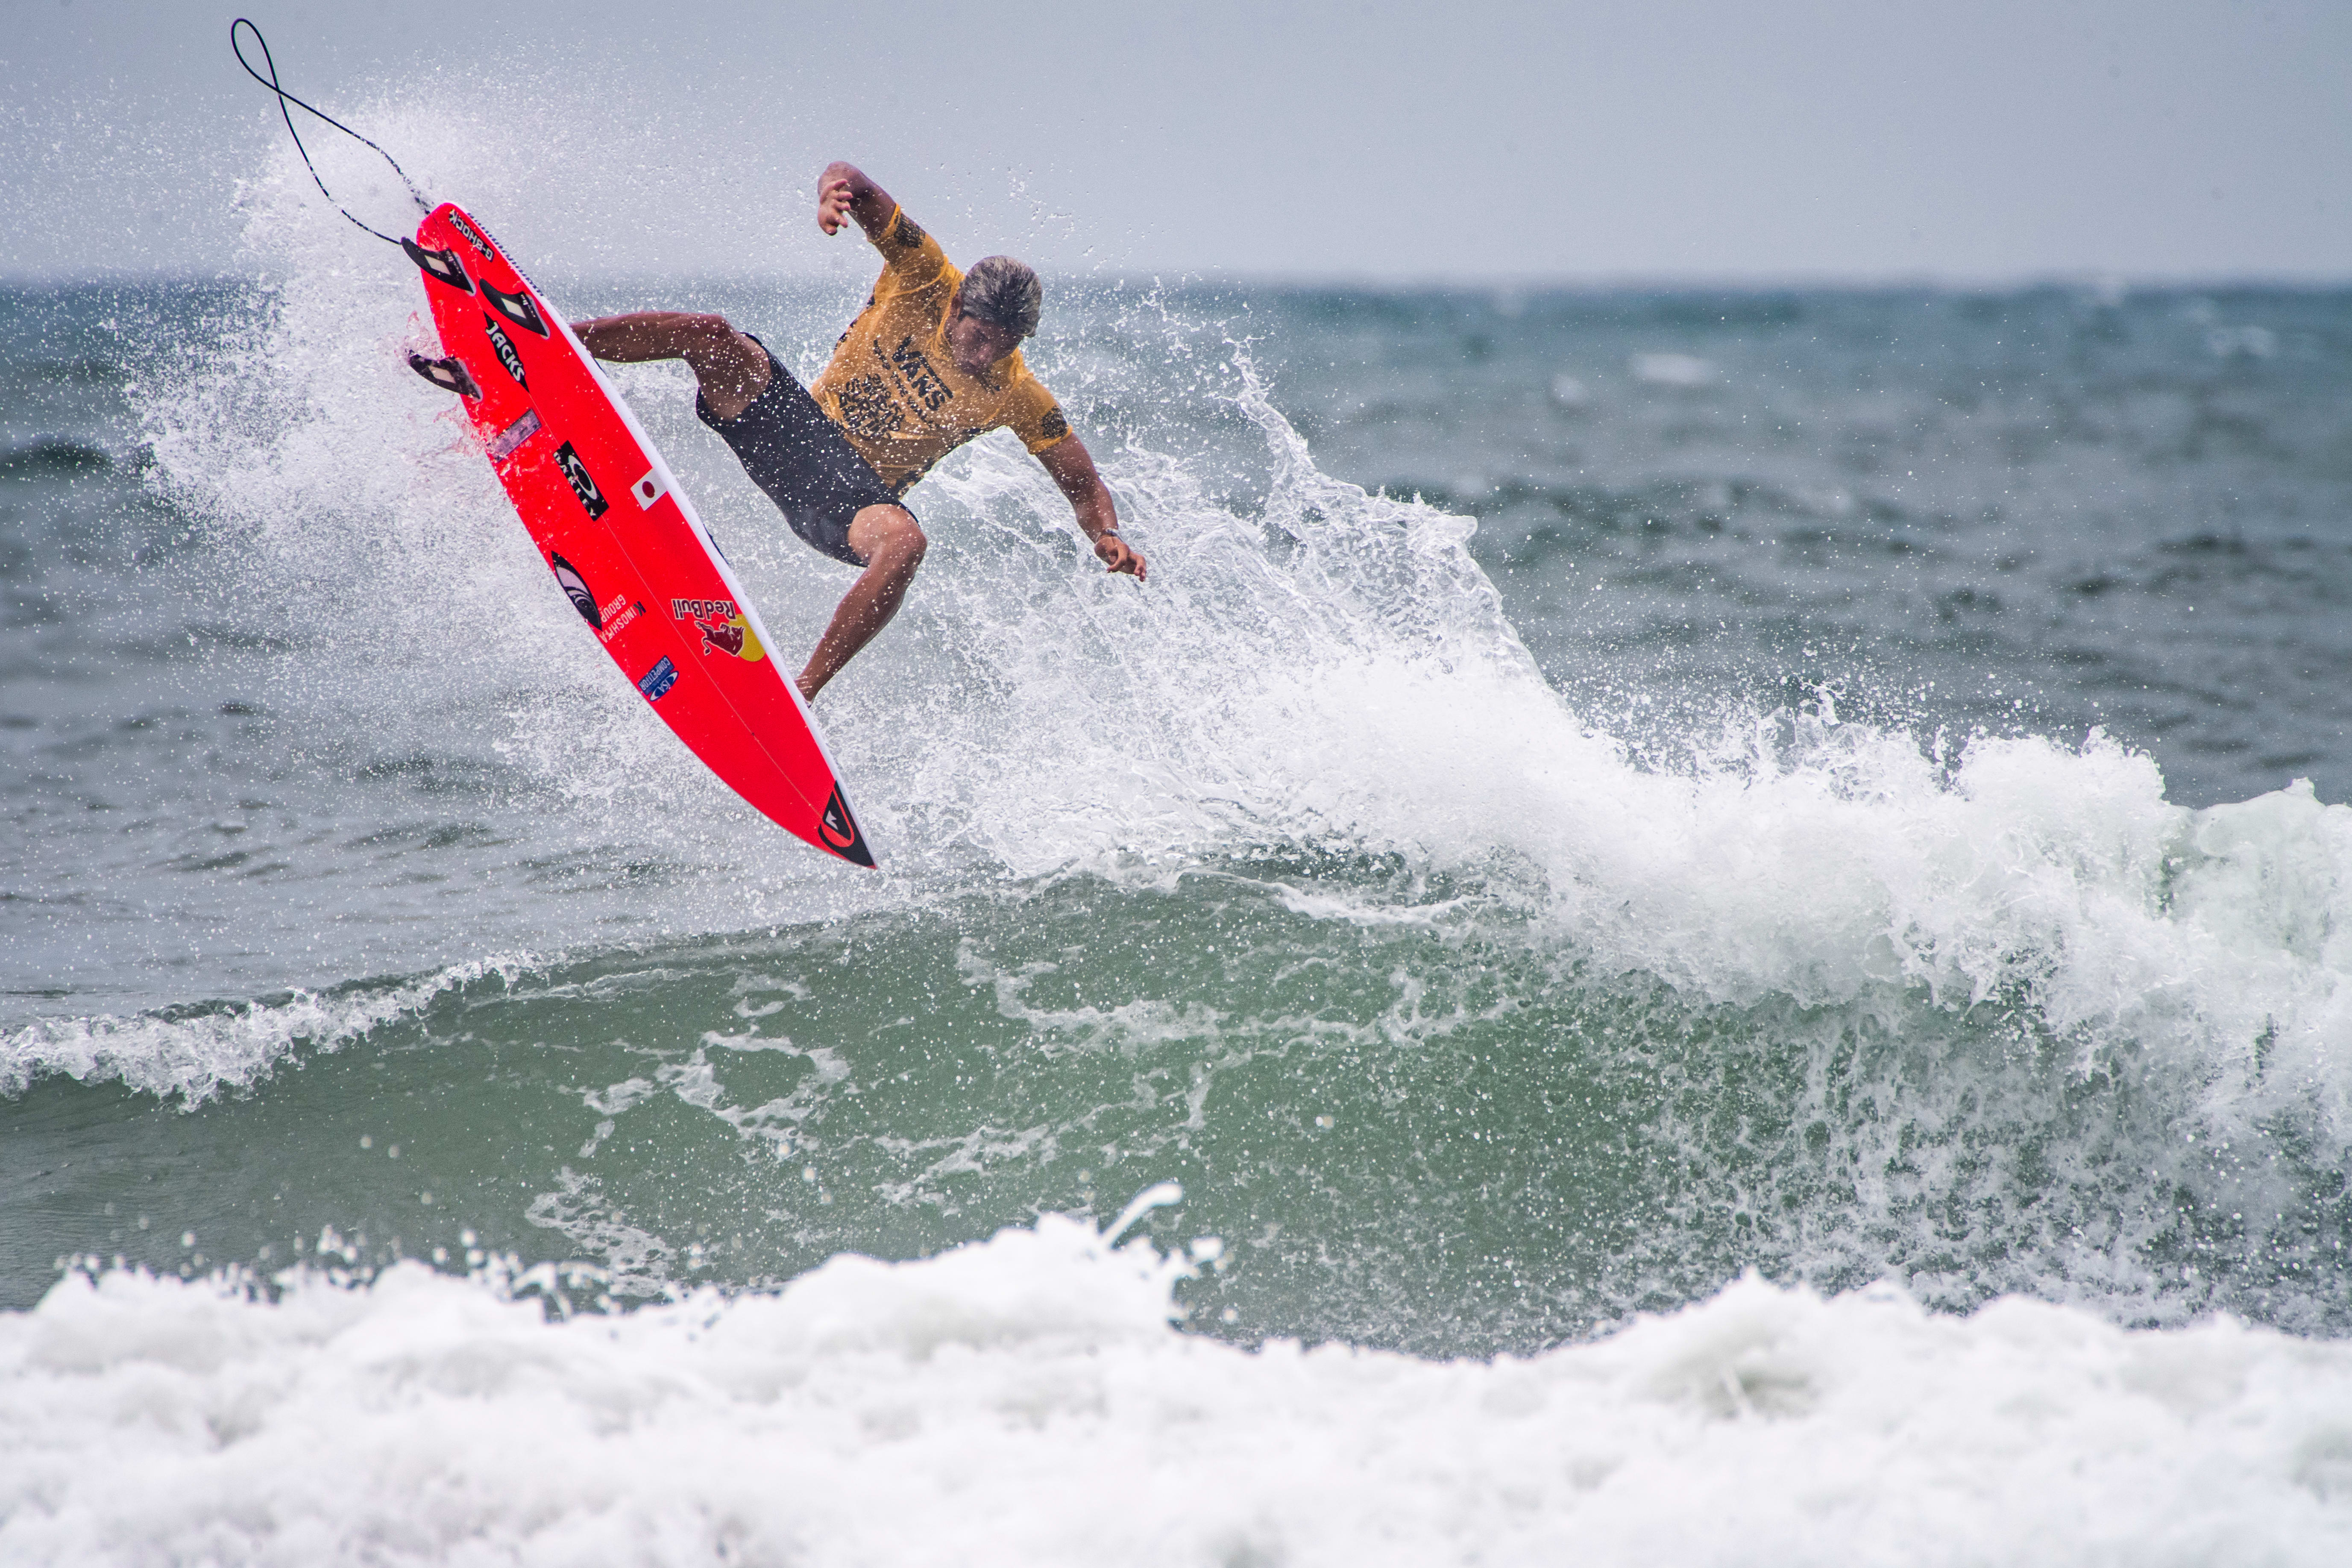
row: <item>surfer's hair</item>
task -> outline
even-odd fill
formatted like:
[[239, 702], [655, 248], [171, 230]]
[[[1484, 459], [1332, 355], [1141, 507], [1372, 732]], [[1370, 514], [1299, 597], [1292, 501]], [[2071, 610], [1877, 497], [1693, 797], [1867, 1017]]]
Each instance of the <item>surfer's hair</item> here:
[[1025, 339], [1035, 332], [1041, 313], [1042, 285], [1033, 268], [1006, 256], [992, 256], [976, 262], [965, 276], [960, 295], [960, 313], [998, 325]]

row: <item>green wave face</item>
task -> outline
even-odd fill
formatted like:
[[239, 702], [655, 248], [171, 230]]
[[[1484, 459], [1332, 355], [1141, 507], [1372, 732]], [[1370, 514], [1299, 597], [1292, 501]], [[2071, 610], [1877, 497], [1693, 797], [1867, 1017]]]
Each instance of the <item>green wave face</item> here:
[[[1706, 1294], [1747, 1267], [1834, 1290], [1893, 1276], [1934, 1306], [1965, 1310], [2002, 1290], [2091, 1299], [2126, 1321], [2172, 1322], [2217, 1306], [2309, 1331], [2342, 1332], [2347, 1202], [2316, 1107], [2286, 1104], [2233, 1139], [2180, 1140], [2206, 1088], [2131, 1060], [2083, 1071], [2077, 1052], [2012, 1004], [1939, 1010], [1897, 990], [1836, 1006], [1692, 1005], [1653, 978], [1598, 979], [1530, 925], [1435, 886], [1402, 887], [1392, 865], [1232, 860], [1149, 888], [1075, 877], [1021, 899], [984, 899], [750, 940], [707, 939], [456, 981], [329, 1050], [303, 1047], [257, 1089], [184, 1102], [49, 1077], [8, 1107], [7, 1157], [44, 1245], [175, 1273], [225, 1261], [297, 1262], [331, 1229], [361, 1262], [493, 1252], [604, 1266], [621, 1303], [693, 1283], [769, 1288], [843, 1250], [910, 1258], [1058, 1210], [1108, 1218], [1146, 1184], [1174, 1178], [1188, 1196], [1150, 1222], [1163, 1245], [1215, 1234], [1228, 1260], [1181, 1292], [1192, 1321], [1211, 1333], [1343, 1338], [1441, 1355], [1532, 1349]], [[1380, 924], [1300, 910], [1317, 898], [1381, 902]], [[46, 1288], [47, 1270], [20, 1255], [9, 1271], [16, 1306]], [[323, 1005], [348, 1009], [383, 993], [357, 988]]]

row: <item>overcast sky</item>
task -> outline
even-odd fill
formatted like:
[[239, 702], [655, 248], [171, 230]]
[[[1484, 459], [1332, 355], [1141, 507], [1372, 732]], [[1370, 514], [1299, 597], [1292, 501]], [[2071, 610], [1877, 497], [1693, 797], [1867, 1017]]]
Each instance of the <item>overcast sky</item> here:
[[[2352, 277], [2352, 0], [1648, 1], [1639, 5], [1161, 2], [1146, 5], [897, 0], [882, 5], [246, 0], [290, 87], [387, 140], [434, 195], [469, 202], [512, 241], [563, 250], [573, 266], [669, 271], [833, 270], [846, 262], [809, 221], [814, 173], [833, 156], [856, 160], [966, 256], [1003, 248], [1061, 270], [1418, 279], [1681, 279]], [[0, 273], [77, 277], [112, 267], [193, 273], [267, 264], [240, 244], [236, 184], [281, 169], [283, 129], [227, 51], [228, 10], [175, 0], [0, 0], [0, 189], [10, 198]]]

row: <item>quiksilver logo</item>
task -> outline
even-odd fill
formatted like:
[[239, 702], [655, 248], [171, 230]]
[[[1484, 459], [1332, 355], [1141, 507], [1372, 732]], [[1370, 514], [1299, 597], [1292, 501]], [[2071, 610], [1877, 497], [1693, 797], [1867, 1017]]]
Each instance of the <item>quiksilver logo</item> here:
[[876, 863], [850, 814], [837, 784], [821, 814], [818, 826], [819, 837], [824, 847], [854, 864], [870, 868]]
[[590, 519], [598, 519], [608, 510], [608, 503], [572, 444], [567, 441], [560, 446], [555, 455], [556, 460]]

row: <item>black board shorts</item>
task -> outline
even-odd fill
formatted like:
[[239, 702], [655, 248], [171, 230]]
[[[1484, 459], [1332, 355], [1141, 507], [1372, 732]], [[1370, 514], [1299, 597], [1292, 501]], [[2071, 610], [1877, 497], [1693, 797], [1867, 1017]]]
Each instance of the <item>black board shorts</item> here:
[[866, 563], [851, 549], [847, 537], [850, 522], [859, 510], [875, 504], [902, 505], [804, 388], [769, 350], [771, 377], [758, 397], [733, 419], [719, 419], [697, 392], [696, 415], [727, 442], [751, 477], [782, 512], [791, 529], [813, 548], [844, 563], [862, 568]]

